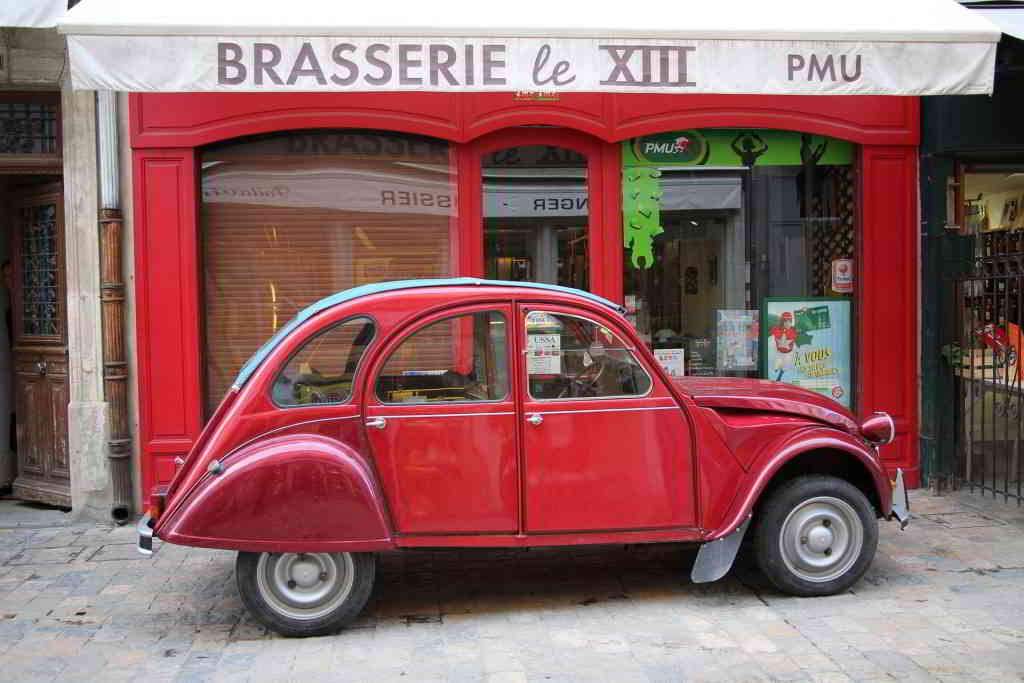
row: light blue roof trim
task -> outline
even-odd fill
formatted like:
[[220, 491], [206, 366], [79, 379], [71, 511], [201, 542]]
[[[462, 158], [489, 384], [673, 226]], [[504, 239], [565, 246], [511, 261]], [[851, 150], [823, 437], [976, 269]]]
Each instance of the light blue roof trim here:
[[242, 367], [233, 385], [234, 389], [242, 387], [263, 361], [284, 338], [305, 321], [320, 312], [337, 305], [355, 299], [393, 290], [441, 286], [483, 285], [488, 286], [510, 286], [560, 292], [580, 296], [620, 312], [624, 311], [621, 306], [609, 300], [585, 291], [567, 287], [542, 283], [489, 280], [468, 277], [454, 278], [424, 279], [391, 281], [369, 284], [341, 291], [317, 301], [304, 309], [282, 327], [253, 354]]

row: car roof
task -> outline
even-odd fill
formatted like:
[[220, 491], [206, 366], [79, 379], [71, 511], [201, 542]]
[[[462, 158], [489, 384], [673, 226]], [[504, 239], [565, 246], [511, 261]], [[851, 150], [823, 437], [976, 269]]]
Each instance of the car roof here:
[[562, 286], [542, 283], [493, 280], [469, 277], [443, 278], [388, 281], [364, 285], [341, 291], [323, 298], [301, 310], [258, 349], [243, 365], [233, 385], [233, 389], [241, 388], [263, 361], [291, 332], [308, 319], [321, 312], [340, 304], [360, 298], [391, 291], [430, 287], [459, 286], [488, 286], [524, 288], [563, 293], [582, 297], [621, 313], [625, 310], [618, 304], [586, 291]]

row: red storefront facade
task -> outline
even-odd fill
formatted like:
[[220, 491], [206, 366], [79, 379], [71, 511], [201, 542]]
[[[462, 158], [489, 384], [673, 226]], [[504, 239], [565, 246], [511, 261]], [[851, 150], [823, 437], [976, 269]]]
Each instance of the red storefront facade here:
[[481, 157], [515, 145], [566, 148], [586, 159], [584, 176], [590, 204], [586, 230], [587, 289], [621, 303], [628, 296], [623, 251], [623, 141], [673, 131], [724, 129], [790, 131], [848, 141], [854, 145], [855, 271], [853, 340], [855, 411], [887, 410], [894, 418], [897, 438], [881, 452], [888, 469], [903, 468], [909, 485], [918, 486], [917, 417], [917, 339], [918, 301], [917, 192], [918, 98], [887, 96], [783, 96], [563, 93], [556, 99], [537, 100], [510, 93], [192, 93], [131, 95], [131, 143], [133, 163], [135, 286], [142, 494], [173, 477], [175, 458], [187, 454], [204, 425], [209, 381], [205, 357], [215, 345], [204, 328], [205, 295], [201, 189], [204, 149], [239, 139], [300, 131], [357, 130], [411, 134], [447, 141], [457, 197], [450, 219], [453, 238], [445, 275], [486, 276]]

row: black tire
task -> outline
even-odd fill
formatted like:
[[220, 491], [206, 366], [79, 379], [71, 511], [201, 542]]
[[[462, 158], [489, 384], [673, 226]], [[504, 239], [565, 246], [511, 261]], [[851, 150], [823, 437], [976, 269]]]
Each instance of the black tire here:
[[375, 577], [376, 557], [371, 553], [273, 553], [239, 552], [236, 561], [236, 580], [243, 603], [256, 619], [270, 629], [284, 636], [301, 637], [331, 634], [346, 626], [360, 613], [371, 593]]
[[863, 492], [846, 481], [831, 476], [814, 475], [800, 477], [786, 483], [773, 492], [761, 509], [756, 524], [754, 549], [759, 568], [778, 589], [789, 594], [806, 597], [832, 595], [846, 590], [858, 581], [873, 561], [878, 541], [878, 523], [875, 511]]

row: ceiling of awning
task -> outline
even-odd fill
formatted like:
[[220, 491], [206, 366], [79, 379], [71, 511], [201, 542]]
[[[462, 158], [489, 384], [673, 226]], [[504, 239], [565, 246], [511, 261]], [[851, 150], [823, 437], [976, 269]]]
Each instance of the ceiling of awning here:
[[293, 0], [282, 4], [243, 0], [180, 0], [170, 3], [129, 0], [83, 0], [58, 23], [68, 37], [74, 87], [139, 91], [508, 91], [523, 90], [783, 94], [946, 94], [991, 92], [994, 48], [1000, 33], [988, 20], [950, 0], [860, 0], [853, 2], [735, 0], [694, 4], [648, 0], [638, 12], [619, 4], [576, 1], [519, 0], [512, 6], [469, 0], [452, 0], [436, 3], [376, 2], [342, 3], [335, 0]]

